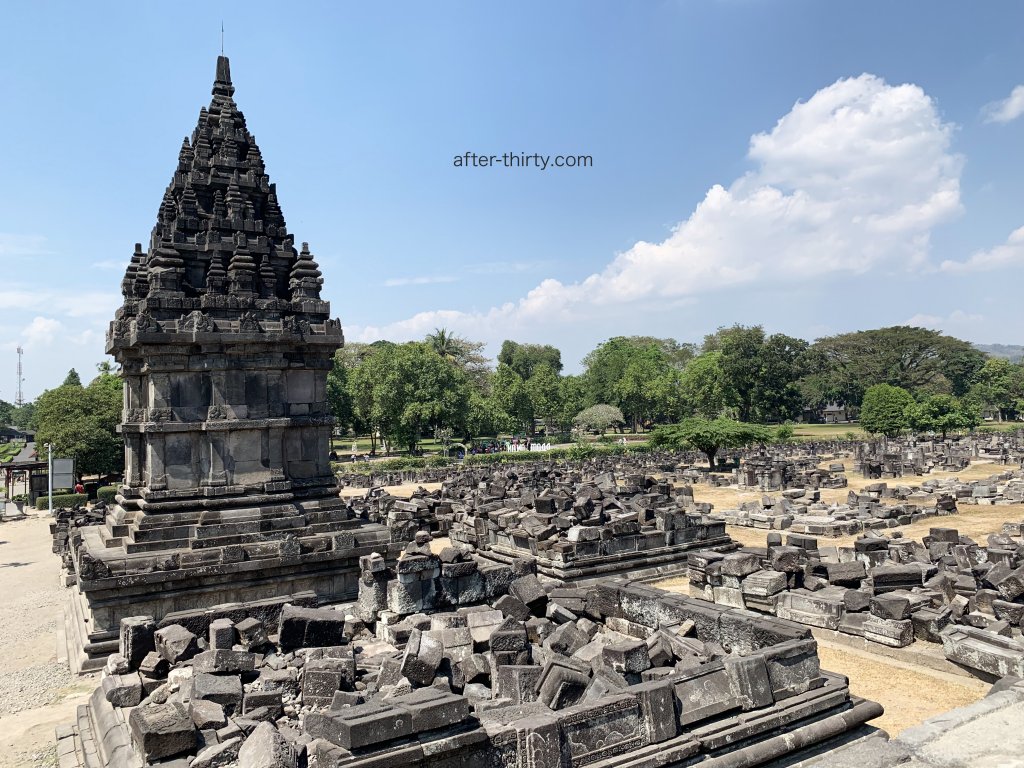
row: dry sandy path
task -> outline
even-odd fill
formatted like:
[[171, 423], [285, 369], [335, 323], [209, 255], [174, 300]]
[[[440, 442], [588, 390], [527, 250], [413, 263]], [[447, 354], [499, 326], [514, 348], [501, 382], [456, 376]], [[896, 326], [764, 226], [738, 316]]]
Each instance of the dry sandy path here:
[[96, 676], [73, 678], [65, 665], [57, 664], [56, 645], [57, 629], [63, 621], [64, 588], [58, 584], [59, 560], [52, 552], [47, 518], [34, 517], [0, 524], [0, 648], [5, 649], [0, 659], [0, 768], [56, 766], [54, 727], [73, 720], [76, 706], [83, 702], [96, 684]]

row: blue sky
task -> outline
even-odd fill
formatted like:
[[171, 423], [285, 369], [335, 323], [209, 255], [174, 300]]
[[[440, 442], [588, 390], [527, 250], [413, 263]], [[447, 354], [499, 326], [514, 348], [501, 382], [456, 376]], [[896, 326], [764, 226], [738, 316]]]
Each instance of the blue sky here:
[[[1024, 246], [1024, 9], [1019, 2], [587, 2], [558, 3], [8, 3], [0, 69], [5, 108], [0, 128], [0, 359], [0, 398], [14, 399], [15, 346], [25, 347], [27, 397], [57, 384], [71, 365], [88, 374], [103, 357], [102, 334], [120, 300], [118, 283], [136, 241], [146, 242], [181, 143], [209, 98], [223, 21], [238, 103], [259, 143], [292, 233], [309, 243], [325, 274], [325, 292], [351, 341], [418, 338], [439, 325], [487, 343], [493, 355], [504, 338], [558, 344], [570, 372], [586, 352], [611, 335], [638, 333], [696, 341], [716, 327], [739, 322], [806, 337], [912, 321], [978, 342], [1022, 343], [1018, 297]], [[590, 154], [594, 167], [571, 169], [455, 168], [453, 157], [466, 153]]]

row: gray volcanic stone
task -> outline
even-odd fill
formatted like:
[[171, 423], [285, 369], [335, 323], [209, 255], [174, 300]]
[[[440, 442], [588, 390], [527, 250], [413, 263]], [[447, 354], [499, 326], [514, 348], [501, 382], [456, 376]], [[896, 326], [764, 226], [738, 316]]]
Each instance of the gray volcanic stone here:
[[132, 741], [138, 754], [145, 760], [150, 762], [173, 756], [194, 749], [196, 745], [197, 733], [192, 721], [181, 704], [167, 703], [161, 705], [138, 707], [132, 710], [129, 719], [129, 727]]
[[389, 741], [411, 735], [414, 731], [412, 724], [412, 716], [407, 710], [377, 702], [365, 703], [338, 712], [320, 713], [314, 712], [307, 715], [304, 721], [304, 728], [309, 735], [315, 738], [322, 738], [346, 749], [356, 749]]
[[393, 704], [409, 712], [412, 718], [412, 728], [417, 733], [446, 727], [461, 722], [469, 717], [469, 705], [466, 697], [433, 688], [421, 688], [411, 693], [391, 699]]
[[234, 622], [227, 618], [220, 618], [211, 622], [209, 632], [209, 648], [219, 650], [230, 650], [235, 643], [235, 629]]
[[279, 644], [284, 650], [302, 647], [312, 647], [341, 645], [347, 642], [344, 632], [345, 626], [345, 615], [341, 612], [327, 609], [305, 608], [286, 604], [281, 612], [279, 627]]
[[137, 707], [143, 698], [143, 689], [142, 680], [138, 672], [125, 675], [109, 675], [102, 680], [101, 684], [105, 697], [110, 704], [116, 707]]
[[202, 731], [221, 728], [227, 724], [227, 719], [223, 707], [215, 701], [192, 698], [189, 704], [189, 712], [196, 727]]
[[235, 711], [242, 699], [242, 681], [237, 675], [216, 675], [205, 673], [198, 673], [193, 676], [192, 699], [197, 699], [211, 701], [221, 705], [229, 713]]
[[602, 655], [603, 660], [611, 666], [616, 672], [639, 673], [651, 667], [651, 661], [648, 647], [645, 641], [638, 639], [623, 641], [607, 645], [603, 648]]
[[264, 721], [258, 725], [247, 738], [239, 750], [238, 757], [238, 768], [297, 768], [298, 760], [294, 747], [284, 738], [273, 724]]
[[240, 644], [247, 649], [257, 648], [267, 644], [268, 639], [264, 623], [258, 619], [250, 617], [239, 622], [234, 627], [239, 636]]
[[147, 654], [156, 650], [154, 636], [156, 629], [156, 624], [153, 616], [136, 616], [123, 618], [120, 624], [120, 636], [119, 645], [120, 653], [127, 659], [131, 669], [138, 669], [142, 661]]
[[402, 662], [401, 669], [402, 674], [414, 683], [421, 685], [428, 685], [433, 681], [441, 662], [444, 651], [443, 643], [438, 633], [434, 631], [421, 632], [417, 629], [413, 629], [408, 640]]
[[508, 588], [508, 593], [528, 607], [534, 615], [543, 616], [548, 600], [548, 596], [536, 575], [531, 573], [520, 577], [511, 582]]
[[251, 672], [255, 669], [255, 655], [244, 651], [222, 650], [210, 650], [197, 654], [193, 659], [193, 668], [196, 672], [224, 674]]
[[200, 652], [197, 636], [181, 625], [173, 624], [156, 631], [154, 636], [156, 652], [171, 665], [190, 659]]
[[217, 743], [211, 744], [200, 751], [194, 760], [189, 764], [189, 768], [218, 768], [234, 764], [238, 757], [239, 750], [243, 742], [243, 738], [239, 736]]

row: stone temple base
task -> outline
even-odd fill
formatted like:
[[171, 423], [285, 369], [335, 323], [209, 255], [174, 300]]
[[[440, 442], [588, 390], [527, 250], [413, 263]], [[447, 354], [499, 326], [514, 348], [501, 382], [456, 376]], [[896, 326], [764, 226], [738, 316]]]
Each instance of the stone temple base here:
[[[576, 585], [586, 585], [610, 578], [621, 577], [636, 581], [656, 581], [687, 574], [687, 558], [690, 551], [705, 550], [728, 552], [738, 549], [739, 545], [726, 535], [690, 543], [616, 554], [608, 554], [565, 562], [551, 560], [538, 553], [533, 555], [537, 560], [537, 571], [542, 575]], [[531, 556], [530, 552], [492, 544], [486, 550], [476, 552], [479, 557], [501, 563], [508, 564], [518, 557]]]
[[65, 612], [65, 648], [70, 668], [79, 673], [102, 667], [107, 656], [117, 650], [121, 619], [131, 616], [152, 616], [159, 624], [167, 614], [205, 609], [223, 604], [259, 601], [311, 591], [322, 605], [356, 598], [360, 556], [376, 552], [393, 561], [399, 550], [386, 527], [351, 518], [340, 499], [331, 497], [253, 507], [243, 507], [213, 512], [206, 510], [144, 515], [114, 507], [105, 525], [79, 529], [73, 586]]

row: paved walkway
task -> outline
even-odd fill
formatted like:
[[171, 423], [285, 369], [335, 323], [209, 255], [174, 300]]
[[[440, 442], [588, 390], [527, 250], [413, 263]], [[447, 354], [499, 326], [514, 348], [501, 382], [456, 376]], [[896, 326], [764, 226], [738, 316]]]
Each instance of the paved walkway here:
[[37, 460], [33, 455], [36, 450], [36, 446], [35, 442], [28, 442], [19, 453], [12, 461], [15, 462], [24, 462]]

